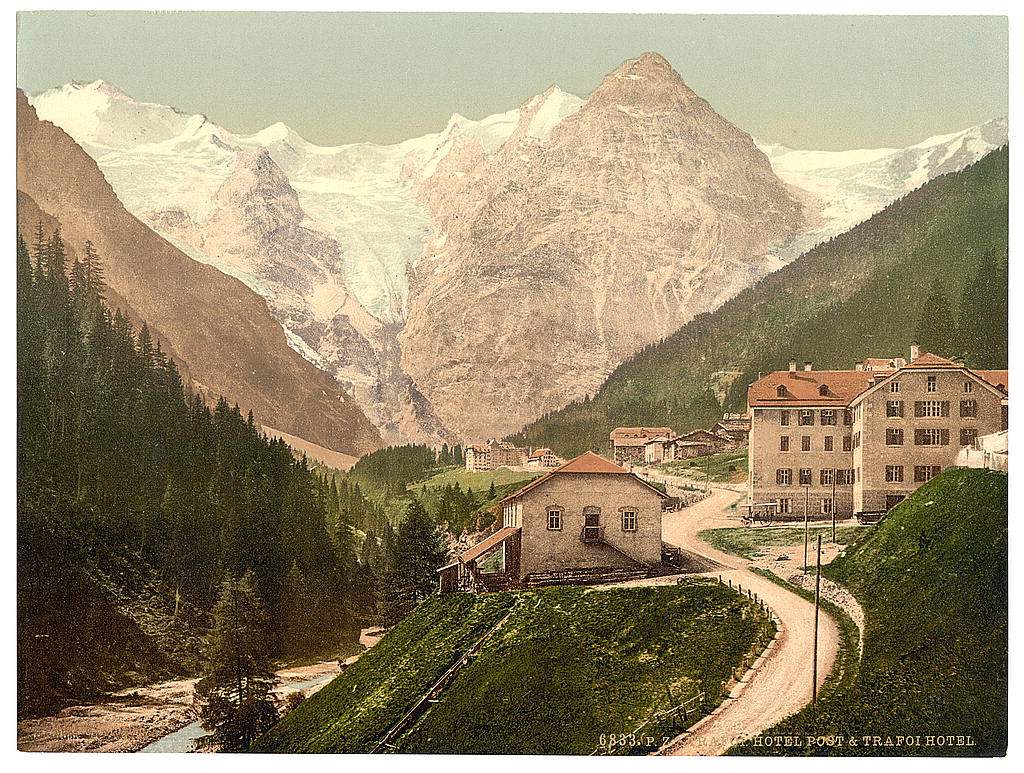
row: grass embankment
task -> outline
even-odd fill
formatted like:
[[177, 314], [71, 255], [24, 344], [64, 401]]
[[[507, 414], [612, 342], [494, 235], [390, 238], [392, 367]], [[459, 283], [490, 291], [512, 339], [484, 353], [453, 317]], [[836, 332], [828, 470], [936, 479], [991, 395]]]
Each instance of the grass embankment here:
[[864, 656], [854, 680], [819, 701], [816, 721], [807, 708], [765, 732], [763, 736], [833, 736], [843, 738], [842, 746], [785, 747], [746, 745], [733, 751], [740, 754], [778, 754], [991, 756], [1005, 753], [1007, 738], [1007, 475], [990, 471], [950, 469], [923, 486], [898, 506], [867, 536], [822, 570], [827, 576], [853, 591], [866, 615]]
[[720, 483], [744, 483], [748, 476], [748, 453], [746, 448], [734, 451], [659, 464], [654, 467], [669, 474], [686, 476], [701, 481], [708, 480]]
[[[803, 545], [804, 529], [800, 527], [753, 527], [751, 528], [725, 528], [704, 530], [698, 534], [699, 538], [718, 550], [752, 560], [763, 554], [760, 548], [768, 546], [780, 546]], [[836, 528], [836, 545], [850, 545], [873, 527], [867, 526], [841, 526]], [[823, 526], [819, 525], [809, 527], [812, 542], [820, 534], [824, 542], [831, 542], [831, 525]]]
[[[627, 734], [654, 714], [705, 690], [708, 702], [700, 710], [707, 711], [719, 700], [718, 689], [760, 637], [765, 641], [768, 623], [755, 605], [724, 586], [709, 580], [696, 580], [677, 586], [599, 590], [576, 587], [551, 588], [481, 597], [453, 596], [432, 598], [325, 689], [292, 712], [259, 742], [259, 750], [278, 752], [356, 752], [368, 750], [444, 670], [470, 645], [473, 635], [484, 631], [513, 603], [512, 615], [441, 695], [441, 699], [396, 743], [399, 751], [414, 753], [504, 753], [589, 754], [611, 735]], [[651, 729], [651, 752], [662, 743], [666, 728]]]

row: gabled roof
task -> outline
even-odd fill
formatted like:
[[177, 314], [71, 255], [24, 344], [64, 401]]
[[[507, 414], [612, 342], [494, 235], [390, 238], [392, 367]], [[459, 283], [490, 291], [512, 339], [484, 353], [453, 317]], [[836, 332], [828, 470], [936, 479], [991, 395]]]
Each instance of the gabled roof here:
[[904, 367], [909, 368], [927, 368], [931, 367], [944, 368], [958, 368], [963, 367], [963, 363], [958, 363], [929, 352], [923, 352], [920, 356], [909, 363]]
[[627, 476], [646, 486], [663, 497], [667, 495], [638, 476], [591, 451], [580, 455], [532, 481], [520, 489], [505, 497], [499, 502], [504, 502], [518, 497], [536, 488], [549, 480], [555, 475], [574, 474], [594, 474]]
[[1002, 391], [1008, 392], [1009, 370], [976, 370], [972, 369], [971, 372], [978, 376], [990, 384], [998, 388], [1002, 385]]
[[553, 470], [551, 474], [562, 473], [589, 473], [612, 474], [629, 474], [628, 470], [591, 451], [587, 451]]
[[521, 527], [505, 527], [487, 537], [479, 543], [458, 556], [459, 561], [467, 563], [474, 560], [498, 545], [521, 530]]
[[[778, 371], [768, 374], [752, 384], [748, 389], [748, 405], [755, 407], [784, 407], [788, 406], [843, 407], [873, 384], [875, 379], [886, 374], [878, 371], [845, 370], [841, 371]], [[824, 396], [819, 389], [823, 385], [829, 388]], [[783, 394], [779, 392], [779, 386], [784, 387]]]
[[670, 435], [674, 434], [672, 429], [668, 427], [619, 427], [612, 430], [610, 434], [610, 439], [631, 438], [648, 438], [660, 435]]

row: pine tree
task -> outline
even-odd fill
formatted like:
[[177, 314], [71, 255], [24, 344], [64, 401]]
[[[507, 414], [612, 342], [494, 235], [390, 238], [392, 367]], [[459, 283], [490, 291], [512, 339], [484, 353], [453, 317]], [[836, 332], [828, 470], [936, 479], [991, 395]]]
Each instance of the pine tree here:
[[203, 701], [202, 716], [204, 728], [212, 732], [209, 742], [226, 752], [246, 751], [256, 736], [270, 727], [278, 716], [269, 695], [276, 679], [267, 656], [265, 631], [266, 619], [262, 604], [255, 590], [255, 580], [250, 572], [238, 580], [228, 576], [221, 585], [219, 600], [213, 610], [213, 627], [205, 643], [206, 666], [203, 678], [196, 684], [196, 695]]
[[449, 553], [444, 541], [419, 500], [414, 498], [407, 509], [405, 518], [398, 530], [393, 545], [384, 584], [384, 616], [386, 624], [392, 625], [410, 613], [418, 603], [433, 593], [437, 587], [437, 570], [447, 561]]

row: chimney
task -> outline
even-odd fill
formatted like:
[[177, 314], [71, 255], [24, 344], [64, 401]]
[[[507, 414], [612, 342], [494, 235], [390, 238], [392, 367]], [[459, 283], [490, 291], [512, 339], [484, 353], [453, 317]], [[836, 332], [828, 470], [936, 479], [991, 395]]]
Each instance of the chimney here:
[[912, 362], [920, 357], [920, 347], [918, 343], [914, 342], [911, 346], [910, 355], [910, 361]]
[[864, 369], [864, 363], [862, 362], [857, 362], [855, 366], [855, 370], [858, 371], [863, 371]]
[[804, 371], [811, 371], [812, 369], [812, 361], [808, 361], [804, 363]]
[[794, 358], [789, 361], [789, 371], [792, 372], [796, 372], [797, 368], [797, 362]]

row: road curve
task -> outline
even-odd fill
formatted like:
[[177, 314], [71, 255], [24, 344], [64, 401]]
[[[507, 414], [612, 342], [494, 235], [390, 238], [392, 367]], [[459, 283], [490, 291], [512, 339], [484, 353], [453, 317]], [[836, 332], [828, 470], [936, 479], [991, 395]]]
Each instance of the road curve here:
[[[702, 720], [668, 746], [662, 753], [674, 755], [719, 755], [739, 741], [756, 735], [808, 704], [812, 698], [814, 604], [747, 569], [750, 561], [716, 550], [698, 538], [697, 533], [703, 529], [741, 526], [739, 516], [728, 514], [727, 508], [739, 497], [736, 491], [713, 487], [709, 498], [678, 512], [665, 514], [662, 537], [668, 542], [722, 564], [724, 568], [714, 574], [752, 591], [767, 603], [781, 623], [781, 632], [749, 679], [739, 685], [715, 712]], [[818, 688], [831, 671], [839, 646], [839, 633], [830, 616], [822, 612], [819, 619], [818, 664]]]

